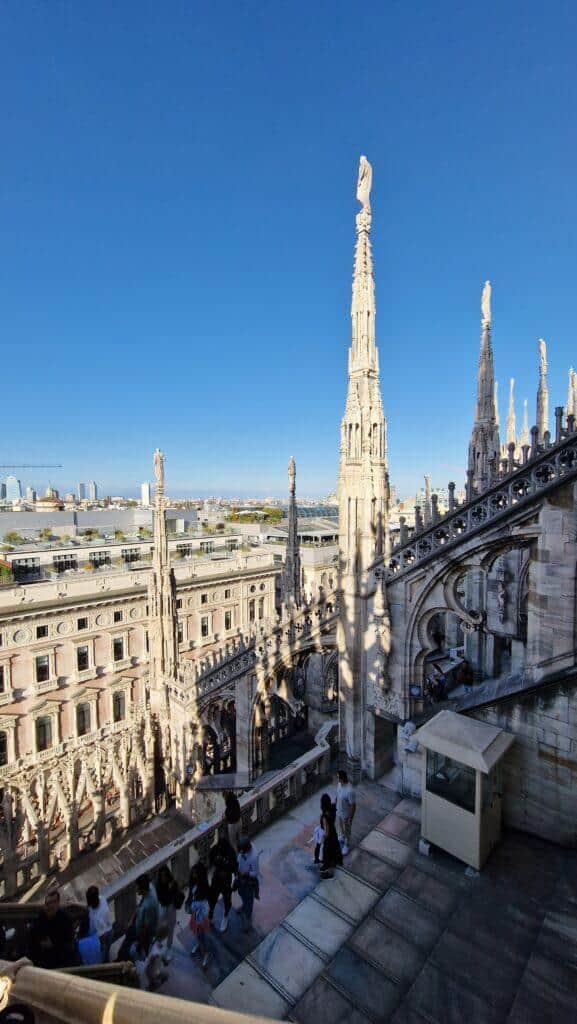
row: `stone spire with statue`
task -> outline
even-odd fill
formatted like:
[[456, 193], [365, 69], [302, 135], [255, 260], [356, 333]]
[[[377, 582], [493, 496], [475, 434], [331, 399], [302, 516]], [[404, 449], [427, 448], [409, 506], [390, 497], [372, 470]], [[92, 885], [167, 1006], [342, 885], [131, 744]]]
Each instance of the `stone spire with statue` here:
[[497, 470], [500, 451], [499, 429], [495, 397], [495, 383], [492, 344], [491, 340], [492, 322], [491, 299], [491, 283], [486, 281], [483, 288], [481, 300], [481, 341], [477, 381], [477, 398], [475, 419], [469, 446], [468, 462], [469, 478], [474, 491], [481, 492], [490, 485], [492, 466]]
[[154, 453], [153, 462], [156, 484], [153, 518], [154, 535], [152, 569], [149, 582], [149, 633], [151, 700], [158, 708], [166, 703], [166, 683], [177, 678], [178, 664], [178, 620], [176, 602], [176, 582], [170, 562], [167, 537], [164, 486], [164, 453], [157, 448]]
[[301, 570], [300, 547], [298, 535], [298, 515], [296, 501], [296, 464], [293, 456], [291, 455], [288, 466], [289, 497], [288, 512], [288, 530], [284, 572], [283, 577], [283, 602], [288, 611], [293, 607], [300, 607], [302, 600], [302, 589]]
[[387, 612], [382, 582], [375, 577], [374, 562], [388, 551], [388, 491], [386, 422], [381, 399], [378, 352], [375, 337], [375, 291], [370, 237], [372, 168], [365, 156], [360, 157], [356, 196], [362, 207], [356, 215], [356, 233], [351, 310], [351, 339], [348, 362], [348, 387], [344, 414], [341, 425], [339, 484], [339, 574], [340, 608], [337, 639], [339, 661], [340, 713], [340, 747], [353, 777], [357, 777], [375, 755], [365, 731], [365, 709], [367, 702], [374, 703], [374, 694], [366, 695], [365, 688], [382, 687], [383, 673], [369, 680], [367, 637], [371, 636], [374, 644], [378, 642], [374, 617], [376, 605], [380, 623]]
[[547, 348], [545, 340], [539, 338], [539, 382], [537, 394], [536, 423], [538, 431], [537, 438], [539, 444], [543, 444], [545, 434], [549, 428], [549, 397], [547, 375], [548, 370], [547, 355]]

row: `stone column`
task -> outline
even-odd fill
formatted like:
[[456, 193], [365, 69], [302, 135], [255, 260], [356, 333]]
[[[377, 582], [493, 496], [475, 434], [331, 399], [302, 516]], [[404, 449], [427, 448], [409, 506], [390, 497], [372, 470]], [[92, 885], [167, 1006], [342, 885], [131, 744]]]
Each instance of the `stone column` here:
[[236, 689], [235, 712], [236, 774], [248, 781], [251, 769], [250, 756], [250, 742], [252, 721], [253, 685], [251, 675], [245, 675], [237, 682]]
[[[465, 634], [465, 655], [472, 667], [474, 680], [479, 683], [485, 676], [484, 652], [484, 634], [481, 627]], [[483, 570], [477, 567], [473, 567], [468, 571], [467, 576], [466, 592], [467, 608], [476, 612], [482, 612], [485, 607], [485, 579]]]

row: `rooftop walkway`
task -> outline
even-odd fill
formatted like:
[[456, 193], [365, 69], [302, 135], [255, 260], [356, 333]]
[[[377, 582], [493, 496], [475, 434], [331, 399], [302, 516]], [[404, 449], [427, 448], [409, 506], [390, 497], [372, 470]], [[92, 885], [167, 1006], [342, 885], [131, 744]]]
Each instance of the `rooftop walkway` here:
[[[518, 833], [508, 833], [480, 876], [440, 851], [428, 858], [418, 853], [420, 806], [377, 784], [362, 784], [355, 832], [358, 844], [334, 879], [307, 885], [302, 875], [303, 842], [314, 819], [315, 800], [306, 802], [296, 820], [278, 822], [276, 839], [263, 835], [258, 845], [264, 849], [262, 899], [255, 919], [264, 938], [216, 988], [210, 1001], [221, 1007], [309, 1024], [363, 1024], [388, 1021], [398, 1024], [456, 1024], [472, 1019], [477, 1024], [573, 1024], [577, 1018], [577, 854]], [[385, 812], [377, 824], [373, 818], [379, 806]], [[307, 827], [295, 832], [296, 822], [304, 824], [309, 814]], [[280, 909], [287, 915], [276, 928]]]
[[[208, 1003], [214, 990], [251, 953], [257, 948], [264, 937], [274, 930], [318, 884], [318, 873], [309, 869], [313, 855], [313, 846], [306, 846], [314, 826], [318, 823], [321, 789], [289, 811], [254, 837], [253, 842], [260, 855], [261, 899], [255, 903], [252, 931], [246, 934], [242, 931], [240, 920], [234, 909], [230, 916], [228, 930], [223, 934], [213, 929], [207, 942], [213, 955], [206, 971], [189, 955], [194, 940], [188, 928], [188, 916], [183, 908], [179, 913], [169, 977], [159, 990], [161, 994]], [[399, 798], [396, 794], [375, 783], [363, 782], [359, 788], [359, 810], [356, 816], [353, 837], [357, 843], [381, 819]], [[222, 914], [222, 900], [215, 910], [215, 924], [219, 924]], [[241, 905], [238, 896], [233, 895], [233, 907]]]

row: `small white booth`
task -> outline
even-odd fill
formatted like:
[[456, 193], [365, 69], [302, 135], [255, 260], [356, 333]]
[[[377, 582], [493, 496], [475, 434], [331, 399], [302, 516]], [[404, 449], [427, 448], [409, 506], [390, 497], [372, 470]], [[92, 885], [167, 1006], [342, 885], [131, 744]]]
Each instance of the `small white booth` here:
[[413, 735], [424, 749], [422, 787], [422, 837], [471, 866], [479, 870], [501, 837], [502, 760], [515, 738], [501, 729], [448, 710], [442, 710]]

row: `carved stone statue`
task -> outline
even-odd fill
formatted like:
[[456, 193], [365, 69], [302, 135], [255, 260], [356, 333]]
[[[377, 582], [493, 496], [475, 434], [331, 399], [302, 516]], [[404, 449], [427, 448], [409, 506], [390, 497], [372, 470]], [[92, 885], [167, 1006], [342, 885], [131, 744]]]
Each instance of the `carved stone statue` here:
[[288, 467], [289, 490], [292, 492], [295, 490], [296, 466], [295, 461], [292, 455], [289, 460]]
[[165, 457], [163, 452], [159, 448], [155, 449], [153, 459], [154, 471], [156, 479], [156, 485], [158, 489], [164, 489], [164, 465]]
[[490, 281], [486, 281], [483, 288], [481, 303], [482, 317], [483, 322], [491, 323], [491, 286]]
[[356, 196], [358, 200], [362, 205], [364, 209], [370, 209], [370, 193], [372, 185], [372, 167], [364, 155], [360, 157], [358, 181]]
[[540, 370], [540, 376], [543, 377], [546, 375], [548, 369], [547, 358], [546, 343], [543, 339], [539, 339], [539, 348]]

